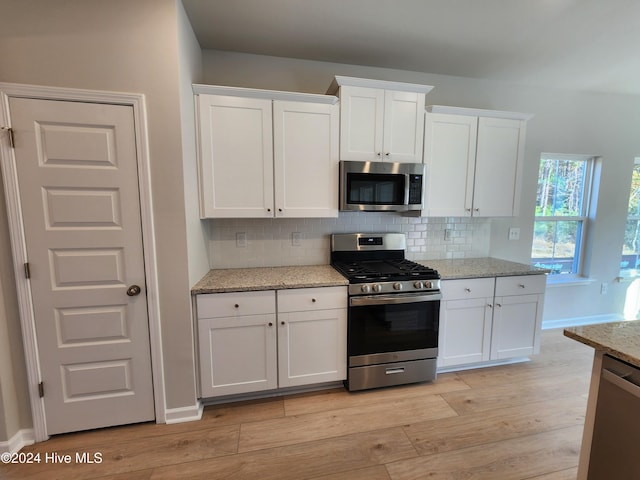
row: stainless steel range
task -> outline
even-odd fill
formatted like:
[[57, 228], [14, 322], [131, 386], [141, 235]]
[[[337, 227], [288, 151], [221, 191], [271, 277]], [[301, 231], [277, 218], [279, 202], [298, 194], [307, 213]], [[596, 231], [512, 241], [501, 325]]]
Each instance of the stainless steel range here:
[[333, 234], [331, 240], [331, 265], [349, 280], [348, 337], [348, 375], [346, 386], [350, 391], [433, 380], [436, 378], [436, 360], [438, 349], [438, 334], [440, 299], [440, 277], [437, 271], [405, 259], [406, 240], [404, 234], [392, 233], [354, 233], [350, 234]]

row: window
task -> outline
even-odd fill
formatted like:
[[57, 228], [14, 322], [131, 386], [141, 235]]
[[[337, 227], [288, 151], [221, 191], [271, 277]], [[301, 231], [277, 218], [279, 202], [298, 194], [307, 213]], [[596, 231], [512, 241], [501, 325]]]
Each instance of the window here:
[[636, 271], [640, 266], [640, 158], [636, 158], [634, 164], [631, 181], [631, 186], [628, 205], [627, 218], [620, 268], [622, 274], [632, 276], [636, 276]]
[[586, 229], [593, 163], [593, 157], [570, 155], [561, 155], [543, 154], [540, 159], [531, 265], [550, 269], [552, 275], [568, 274], [581, 275], [581, 248], [584, 243]]

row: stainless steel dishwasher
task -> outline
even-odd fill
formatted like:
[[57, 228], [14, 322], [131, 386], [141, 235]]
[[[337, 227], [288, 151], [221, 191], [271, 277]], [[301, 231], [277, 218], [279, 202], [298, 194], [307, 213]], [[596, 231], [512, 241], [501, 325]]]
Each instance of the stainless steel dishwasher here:
[[640, 369], [604, 354], [596, 408], [595, 419], [588, 472], [588, 480], [640, 480]]

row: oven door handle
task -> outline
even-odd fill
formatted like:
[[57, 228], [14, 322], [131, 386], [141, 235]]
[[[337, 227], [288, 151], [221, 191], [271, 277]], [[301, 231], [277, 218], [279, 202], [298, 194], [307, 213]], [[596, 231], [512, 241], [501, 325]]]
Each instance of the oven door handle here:
[[423, 294], [403, 294], [381, 295], [375, 295], [352, 297], [351, 296], [349, 306], [355, 306], [380, 305], [387, 304], [402, 304], [441, 300], [443, 296], [439, 293]]

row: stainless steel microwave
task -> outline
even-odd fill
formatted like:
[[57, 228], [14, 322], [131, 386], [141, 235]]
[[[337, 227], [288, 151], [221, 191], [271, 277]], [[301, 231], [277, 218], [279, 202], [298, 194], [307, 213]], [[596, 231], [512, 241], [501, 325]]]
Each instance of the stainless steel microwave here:
[[405, 163], [350, 161], [340, 161], [340, 211], [402, 211], [421, 210], [423, 206], [423, 189], [425, 173], [425, 165], [416, 163]]

